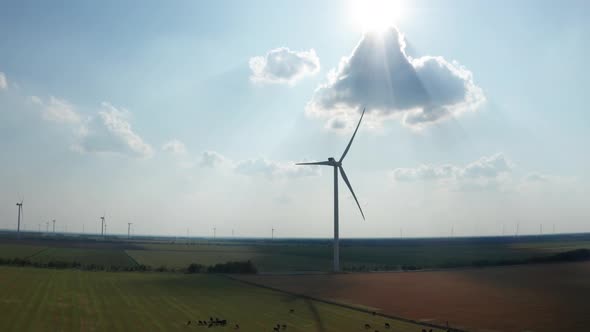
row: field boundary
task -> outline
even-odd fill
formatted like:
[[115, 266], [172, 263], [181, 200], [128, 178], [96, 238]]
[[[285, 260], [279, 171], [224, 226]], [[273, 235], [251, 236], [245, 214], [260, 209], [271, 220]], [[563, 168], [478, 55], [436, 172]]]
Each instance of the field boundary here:
[[229, 279], [252, 286], [258, 287], [278, 292], [289, 295], [323, 303], [337, 306], [353, 310], [386, 318], [428, 327], [434, 328], [455, 332], [467, 332], [469, 331], [460, 329], [424, 322], [414, 320], [397, 316], [369, 310], [362, 307], [326, 299], [319, 298], [307, 295], [289, 291], [269, 286], [264, 285], [254, 282], [241, 279], [230, 275], [224, 274], [224, 276]]
[[33, 254], [26, 257], [23, 259], [30, 259], [50, 249], [51, 249], [51, 247], [48, 247], [44, 248], [34, 253]]
[[134, 266], [138, 266], [141, 265], [139, 262], [130, 255], [129, 254], [127, 251], [128, 250], [123, 250], [123, 251], [128, 258], [136, 265]]

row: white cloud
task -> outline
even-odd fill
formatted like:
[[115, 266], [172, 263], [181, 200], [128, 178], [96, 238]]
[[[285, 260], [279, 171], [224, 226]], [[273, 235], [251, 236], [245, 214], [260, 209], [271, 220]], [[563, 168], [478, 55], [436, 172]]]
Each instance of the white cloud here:
[[204, 151], [201, 157], [201, 160], [199, 164], [202, 167], [207, 167], [214, 168], [219, 166], [225, 162], [226, 158], [222, 155], [214, 151]]
[[252, 72], [251, 79], [253, 82], [274, 83], [284, 83], [293, 84], [297, 81], [308, 75], [314, 75], [319, 71], [320, 67], [319, 59], [314, 50], [304, 51], [292, 51], [284, 47], [271, 50], [264, 56], [258, 56], [252, 57], [249, 61], [249, 65]]
[[539, 183], [543, 183], [551, 181], [550, 176], [547, 175], [534, 172], [526, 175], [523, 179], [523, 181], [528, 182]]
[[321, 175], [321, 169], [317, 166], [297, 166], [294, 162], [274, 161], [262, 157], [236, 161], [226, 157], [214, 151], [207, 151], [202, 154], [199, 164], [201, 167], [218, 168], [223, 165], [227, 166], [230, 170], [237, 174], [254, 177], [263, 177], [271, 180], [278, 179], [291, 178], [289, 179], [311, 176]]
[[0, 72], [0, 90], [8, 88], [7, 87], [7, 80], [6, 75], [2, 72]]
[[441, 183], [454, 185], [464, 189], [484, 188], [497, 187], [503, 182], [514, 167], [513, 163], [502, 154], [498, 153], [491, 156], [484, 156], [477, 160], [462, 167], [450, 164], [438, 165], [421, 165], [415, 168], [398, 168], [393, 170], [393, 176], [395, 180], [400, 182], [421, 181], [436, 181]]
[[185, 146], [184, 143], [176, 139], [173, 139], [163, 144], [162, 149], [163, 151], [171, 153], [175, 155], [181, 156], [187, 154], [187, 151]]
[[270, 179], [279, 178], [295, 178], [321, 175], [321, 171], [319, 166], [299, 166], [292, 162], [282, 162], [274, 161], [263, 158], [256, 158], [254, 159], [250, 159], [237, 162], [235, 166], [235, 171], [240, 174], [251, 176], [263, 176]]
[[41, 107], [43, 119], [50, 121], [60, 123], [77, 124], [81, 122], [81, 119], [79, 115], [75, 110], [73, 105], [69, 102], [67, 100], [58, 98], [51, 96], [45, 101], [40, 98], [36, 96], [31, 96], [30, 99], [33, 103]]
[[119, 110], [109, 103], [103, 102], [97, 116], [90, 119], [81, 129], [81, 139], [77, 147], [79, 151], [90, 153], [117, 153], [135, 157], [147, 158], [153, 156], [153, 150], [151, 146], [143, 141], [143, 139], [133, 131], [129, 122], [129, 112], [123, 109]]
[[428, 56], [413, 58], [406, 54], [404, 36], [395, 29], [391, 29], [381, 35], [370, 33], [365, 34], [350, 56], [342, 59], [338, 67], [329, 72], [327, 83], [319, 86], [306, 107], [306, 114], [330, 119], [327, 126], [336, 129], [344, 127], [343, 121], [349, 129], [358, 117], [357, 113], [366, 106], [370, 120], [380, 124], [383, 120], [402, 117], [404, 125], [418, 129], [449, 117], [458, 115], [467, 111], [476, 111], [485, 100], [482, 89], [475, 85], [471, 72], [456, 62], [449, 62], [442, 57]]

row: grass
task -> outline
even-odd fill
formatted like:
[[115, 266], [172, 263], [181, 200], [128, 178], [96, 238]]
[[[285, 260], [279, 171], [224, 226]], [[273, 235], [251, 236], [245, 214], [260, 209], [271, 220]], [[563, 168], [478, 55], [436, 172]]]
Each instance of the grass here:
[[48, 248], [29, 258], [34, 262], [39, 262], [46, 263], [51, 261], [72, 262], [76, 262], [88, 265], [92, 264], [106, 266], [129, 267], [135, 266], [136, 264], [123, 250], [115, 249], [93, 249], [71, 248]]
[[[229, 320], [230, 326], [223, 328], [218, 326], [215, 330], [230, 331], [237, 322], [241, 327], [240, 331], [270, 331], [276, 323], [288, 324], [288, 331], [360, 331], [365, 323], [381, 327], [386, 321], [392, 324], [392, 331], [421, 331], [422, 326], [388, 319], [332, 305], [294, 297], [285, 294], [247, 285], [217, 275], [194, 275], [163, 273], [118, 273], [0, 267], [0, 324], [0, 331], [38, 331], [45, 330], [68, 331], [160, 331], [199, 330], [204, 328], [193, 325], [186, 326], [187, 320], [207, 319], [211, 316]], [[291, 308], [295, 309], [295, 313], [288, 313]]]
[[7, 243], [0, 243], [0, 258], [5, 258], [9, 259], [14, 258], [26, 258], [31, 256], [41, 251], [47, 247], [35, 245], [23, 245]]

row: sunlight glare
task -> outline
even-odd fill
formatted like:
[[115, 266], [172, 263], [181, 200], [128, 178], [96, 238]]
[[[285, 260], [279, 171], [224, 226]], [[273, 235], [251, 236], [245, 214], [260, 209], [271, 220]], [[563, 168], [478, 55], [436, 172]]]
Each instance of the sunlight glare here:
[[357, 24], [362, 28], [364, 32], [374, 32], [381, 33], [387, 29], [394, 26], [397, 20], [401, 17], [402, 11], [402, 7], [399, 0], [351, 0], [350, 5], [350, 12], [356, 24]]

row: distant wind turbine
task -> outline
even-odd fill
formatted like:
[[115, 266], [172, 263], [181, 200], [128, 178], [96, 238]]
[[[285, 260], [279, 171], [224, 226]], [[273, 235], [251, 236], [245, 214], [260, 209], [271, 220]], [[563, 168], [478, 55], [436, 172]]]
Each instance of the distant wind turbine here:
[[105, 225], [105, 214], [102, 214], [104, 215], [100, 217], [101, 221], [101, 235], [104, 239]]
[[271, 230], [271, 240], [274, 240], [274, 233], [275, 229], [273, 227]]
[[131, 225], [134, 223], [128, 223], [128, 241], [130, 238], [130, 233]]
[[55, 235], [55, 224], [56, 220], [54, 219], [52, 220], [53, 226], [53, 232]]
[[23, 200], [22, 198], [20, 203], [17, 202], [16, 204], [18, 208], [18, 215], [17, 232], [17, 236], [19, 240], [21, 237], [20, 231], [21, 217], [24, 217], [23, 212], [23, 206], [24, 198]]
[[326, 161], [320, 162], [298, 163], [295, 165], [316, 165], [329, 166], [333, 167], [334, 181], [334, 240], [333, 244], [334, 256], [333, 266], [334, 272], [340, 272], [339, 255], [339, 220], [338, 197], [338, 171], [339, 171], [344, 181], [348, 187], [352, 195], [356, 202], [362, 216], [363, 220], [365, 220], [364, 214], [356, 196], [353, 190], [346, 174], [342, 166], [342, 162], [346, 156], [349, 150], [360, 125], [365, 112], [364, 108], [361, 116], [353, 134], [348, 144], [341, 157], [337, 162], [332, 156]]

